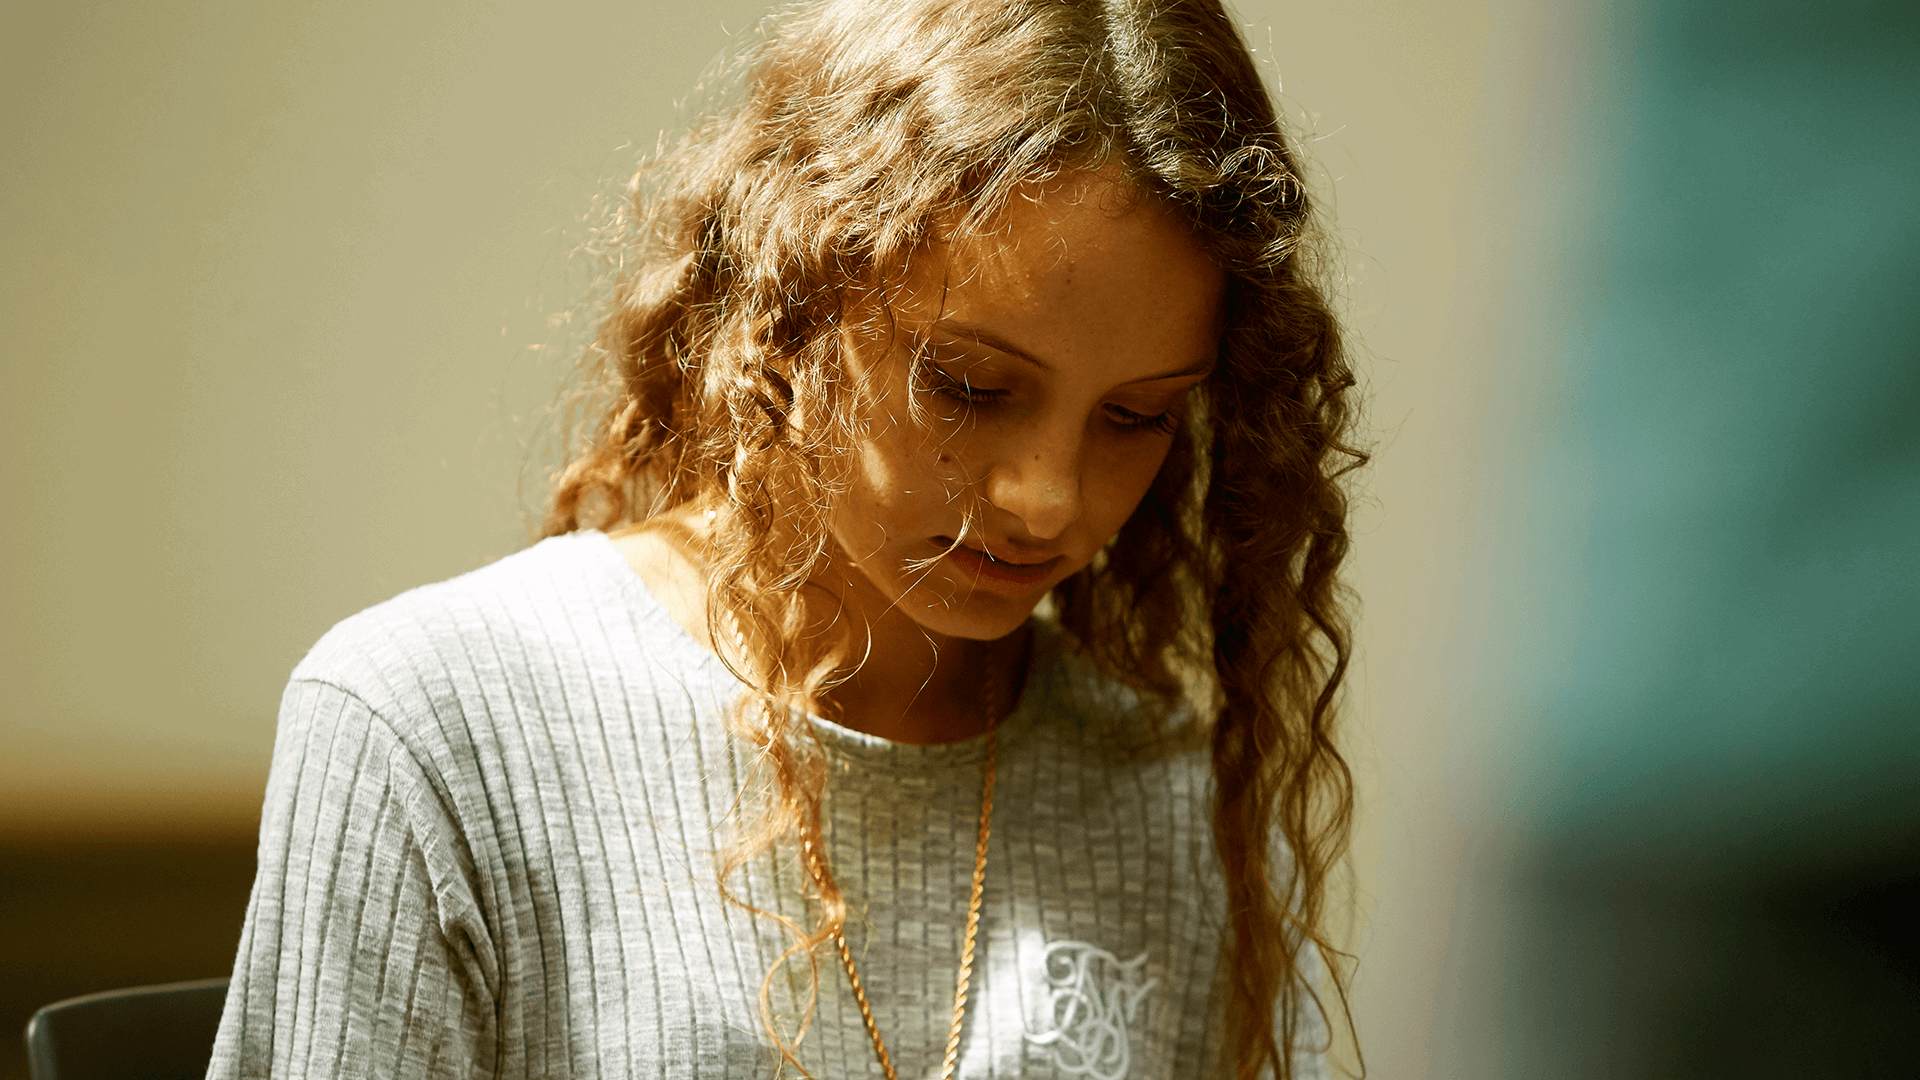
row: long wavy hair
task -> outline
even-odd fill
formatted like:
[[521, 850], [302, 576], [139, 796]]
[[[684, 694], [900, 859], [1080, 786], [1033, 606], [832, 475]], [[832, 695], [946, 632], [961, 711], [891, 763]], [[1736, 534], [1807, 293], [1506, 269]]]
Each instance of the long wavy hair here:
[[[1341, 964], [1327, 985], [1308, 978], [1311, 951], [1332, 960], [1328, 880], [1347, 848], [1352, 779], [1333, 739], [1337, 695], [1351, 652], [1345, 597], [1337, 574], [1350, 545], [1343, 475], [1366, 459], [1351, 441], [1353, 379], [1325, 290], [1321, 237], [1290, 146], [1254, 63], [1218, 0], [823, 0], [771, 16], [741, 59], [732, 96], [644, 166], [591, 241], [607, 263], [606, 311], [585, 361], [600, 404], [583, 412], [543, 533], [630, 526], [698, 499], [711, 513], [708, 615], [717, 649], [751, 688], [730, 720], [736, 736], [756, 752], [766, 787], [723, 865], [722, 881], [760, 851], [823, 847], [824, 749], [793, 709], [847, 675], [846, 642], [808, 634], [803, 590], [829, 552], [828, 510], [838, 491], [831, 460], [859, 437], [843, 362], [847, 326], [893, 285], [917, 248], [990, 221], [1019, 187], [1078, 170], [1119, 170], [1141, 194], [1173, 206], [1229, 279], [1218, 368], [1194, 393], [1164, 466], [1137, 510], [1092, 564], [1059, 585], [1051, 599], [1063, 626], [1104, 670], [1179, 716], [1212, 753], [1211, 824], [1226, 889], [1225, 1069], [1290, 1080], [1310, 1009], [1329, 1017], [1323, 991], [1347, 1000]], [[775, 1020], [768, 991], [782, 963], [806, 962], [818, 994], [817, 951], [844, 927], [848, 905], [825, 862], [803, 858], [818, 918], [809, 926], [784, 919], [793, 944], [762, 983], [762, 1021], [789, 1063], [813, 1006], [792, 1030]]]

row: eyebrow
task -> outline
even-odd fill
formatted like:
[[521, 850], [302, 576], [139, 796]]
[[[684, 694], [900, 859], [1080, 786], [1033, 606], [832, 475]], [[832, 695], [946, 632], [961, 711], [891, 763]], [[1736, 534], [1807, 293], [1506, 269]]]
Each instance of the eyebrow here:
[[[967, 339], [1013, 356], [1043, 371], [1052, 372], [1054, 368], [1025, 350], [988, 331], [947, 320], [934, 323], [934, 329]], [[1135, 382], [1155, 382], [1211, 373], [1216, 365], [1212, 359], [1203, 359], [1179, 369], [1130, 381]]]

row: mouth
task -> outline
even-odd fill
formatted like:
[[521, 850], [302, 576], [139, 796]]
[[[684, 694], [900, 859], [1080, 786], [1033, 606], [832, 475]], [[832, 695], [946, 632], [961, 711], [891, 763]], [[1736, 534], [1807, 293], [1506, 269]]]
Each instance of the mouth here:
[[978, 581], [1017, 586], [1028, 586], [1041, 582], [1051, 575], [1064, 556], [1056, 556], [1044, 560], [1025, 562], [997, 558], [984, 548], [968, 545], [955, 546], [952, 537], [936, 537], [933, 542], [947, 551], [946, 560], [962, 573]]

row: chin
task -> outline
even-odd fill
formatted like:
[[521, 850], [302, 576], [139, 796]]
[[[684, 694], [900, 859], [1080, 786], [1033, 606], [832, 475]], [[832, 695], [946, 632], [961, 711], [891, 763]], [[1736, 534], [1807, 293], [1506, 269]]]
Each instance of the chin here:
[[[906, 545], [859, 560], [848, 555], [851, 546], [838, 534], [838, 572], [843, 575], [852, 609], [876, 626], [891, 612], [907, 617], [920, 629], [939, 638], [994, 642], [1018, 631], [1063, 575], [1053, 574], [1029, 584], [1015, 581], [979, 581], [942, 559], [924, 566], [925, 555], [939, 551], [932, 544]], [[882, 546], [868, 540], [869, 550]]]
[[1020, 630], [1049, 589], [1037, 589], [1025, 596], [1008, 596], [982, 590], [963, 592], [949, 598], [937, 597], [930, 589], [921, 595], [924, 585], [902, 596], [898, 607], [918, 625], [933, 634], [951, 638], [981, 641], [998, 640]]

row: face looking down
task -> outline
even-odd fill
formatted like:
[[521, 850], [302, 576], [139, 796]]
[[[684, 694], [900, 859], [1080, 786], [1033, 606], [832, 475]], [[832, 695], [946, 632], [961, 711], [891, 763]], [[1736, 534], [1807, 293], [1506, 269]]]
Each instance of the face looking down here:
[[1171, 209], [1099, 174], [1079, 173], [1017, 196], [991, 228], [955, 242], [931, 244], [913, 258], [887, 324], [850, 334], [847, 365], [863, 390], [863, 436], [844, 463], [846, 492], [835, 504], [832, 526], [850, 600], [870, 617], [894, 607], [935, 636], [995, 640], [1017, 629], [1049, 589], [1087, 564], [1139, 505], [1169, 450], [1189, 394], [1217, 362], [1225, 278]]

